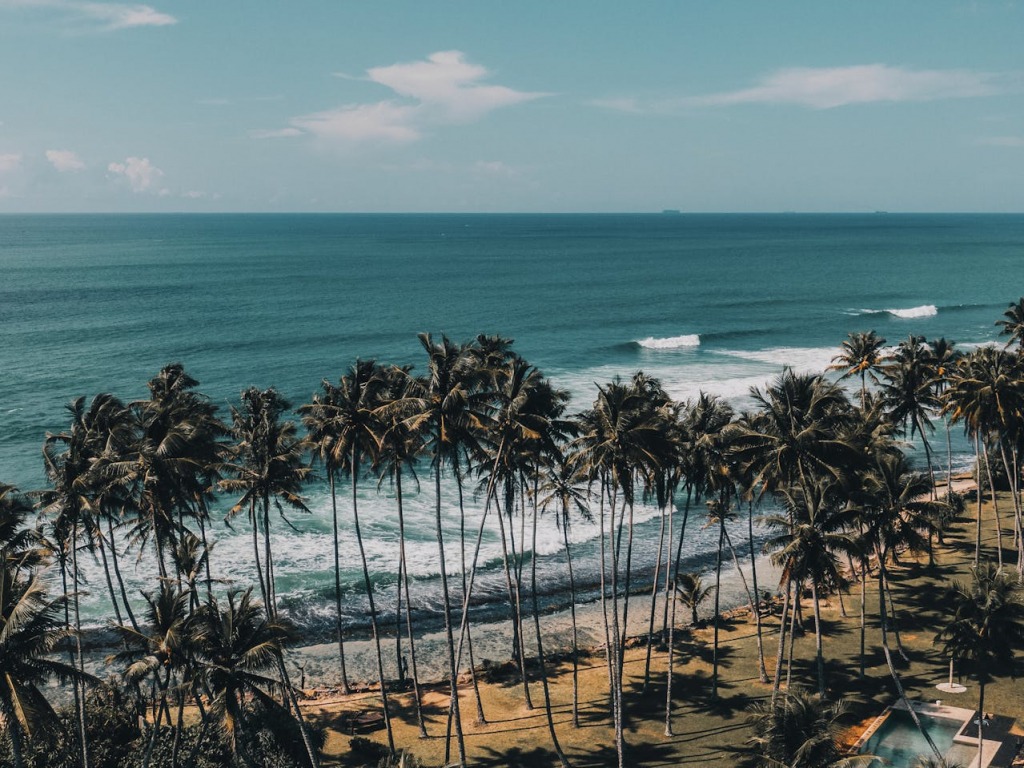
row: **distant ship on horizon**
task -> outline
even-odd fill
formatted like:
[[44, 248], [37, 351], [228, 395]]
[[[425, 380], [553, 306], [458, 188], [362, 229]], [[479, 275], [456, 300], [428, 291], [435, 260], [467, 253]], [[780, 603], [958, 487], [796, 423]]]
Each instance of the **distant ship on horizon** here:
[[680, 215], [681, 211], [678, 209], [663, 209], [661, 213], [668, 215]]

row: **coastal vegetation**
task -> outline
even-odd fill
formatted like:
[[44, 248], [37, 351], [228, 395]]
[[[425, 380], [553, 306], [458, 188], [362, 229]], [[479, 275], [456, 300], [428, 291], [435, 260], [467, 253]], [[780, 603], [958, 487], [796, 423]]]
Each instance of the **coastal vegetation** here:
[[[583, 650], [578, 647], [570, 527], [597, 526], [601, 649], [607, 696], [604, 722], [613, 734], [609, 764], [636, 765], [628, 738], [638, 701], [659, 689], [652, 657], [665, 660], [664, 696], [657, 695], [667, 737], [681, 721], [673, 665], [683, 658], [683, 619], [711, 625], [710, 671], [704, 702], [712, 709], [721, 701], [721, 669], [731, 661], [720, 639], [730, 631], [721, 601], [723, 569], [738, 571], [754, 625], [754, 669], [767, 694], [751, 713], [755, 735], [745, 749], [757, 764], [817, 766], [841, 763], [834, 722], [844, 712], [833, 676], [823, 601], [851, 599], [859, 616], [858, 677], [866, 677], [868, 614], [873, 613], [892, 686], [905, 699], [899, 668], [906, 655], [891, 573], [909, 559], [931, 557], [965, 507], [932, 445], [935, 422], [966, 430], [976, 453], [974, 581], [953, 585], [949, 624], [939, 635], [946, 653], [983, 685], [1009, 670], [1024, 633], [1024, 520], [1021, 491], [1024, 438], [1024, 303], [1022, 298], [998, 322], [1008, 343], [960, 352], [949, 340], [910, 336], [891, 347], [873, 332], [851, 334], [834, 358], [833, 374], [784, 371], [751, 394], [751, 410], [739, 413], [713, 393], [676, 403], [659, 381], [642, 373], [598, 384], [594, 402], [572, 413], [568, 395], [515, 351], [509, 338], [482, 335], [464, 344], [423, 334], [424, 371], [360, 359], [296, 409], [275, 389], [246, 388], [228, 414], [221, 414], [181, 364], [169, 364], [149, 381], [147, 398], [127, 403], [108, 392], [69, 403], [65, 430], [44, 436], [45, 488], [26, 492], [0, 485], [0, 760], [15, 766], [320, 766], [324, 731], [305, 717], [286, 655], [297, 634], [276, 593], [274, 529], [309, 511], [304, 494], [310, 483], [328, 484], [332, 511], [335, 629], [340, 689], [349, 693], [338, 541], [350, 529], [358, 544], [374, 656], [386, 764], [406, 760], [394, 732], [392, 693], [411, 689], [419, 734], [445, 740], [445, 763], [472, 764], [477, 758], [467, 749], [460, 683], [471, 685], [477, 724], [489, 721], [474, 655], [471, 604], [485, 531], [498, 537], [509, 613], [509, 651], [523, 708], [533, 710], [538, 687], [552, 752], [562, 767], [571, 764], [554, 721], [537, 572], [536, 531], [545, 514], [561, 527], [571, 600], [572, 727], [582, 728], [576, 683]], [[404, 530], [403, 481], [422, 476], [432, 485], [447, 689], [444, 725], [428, 722], [421, 687]], [[382, 624], [365, 549], [358, 488], [369, 481], [393, 488], [399, 544], [393, 563], [400, 601], [392, 630]], [[225, 589], [212, 578], [214, 510], [227, 508], [227, 524], [247, 528], [257, 582], [246, 589]], [[103, 682], [87, 664], [79, 597], [86, 588], [104, 590], [114, 634]], [[639, 590], [633, 536], [639, 504], [658, 510], [661, 525], [649, 604]], [[681, 552], [699, 524], [715, 533], [713, 578], [683, 571]], [[126, 557], [154, 562], [153, 588], [130, 595], [120, 571]], [[442, 516], [448, 506], [460, 510], [459, 561], [449, 563]], [[636, 641], [646, 650], [643, 688], [633, 686], [625, 664]], [[780, 575], [766, 596], [757, 571], [761, 545]], [[798, 637], [813, 626], [813, 657], [805, 667], [794, 657]], [[99, 561], [104, 583], [86, 586], [81, 560]], [[750, 549], [740, 555], [728, 530], [744, 520]], [[394, 640], [397, 680], [386, 676], [384, 640]], [[908, 459], [906, 440], [922, 444], [923, 468]], [[466, 530], [466, 506], [480, 508], [479, 530]], [[49, 700], [45, 682], [59, 680], [62, 707]], [[762, 626], [761, 616], [778, 611], [775, 639]], [[992, 518], [984, 520], [981, 490], [992, 490]], [[639, 640], [628, 633], [639, 614], [648, 628]], [[995, 500], [997, 488], [1011, 504], [1005, 520]], [[993, 551], [982, 545], [989, 527], [998, 541]], [[1007, 518], [1013, 545], [1003, 547]], [[715, 604], [703, 622], [697, 610]]]

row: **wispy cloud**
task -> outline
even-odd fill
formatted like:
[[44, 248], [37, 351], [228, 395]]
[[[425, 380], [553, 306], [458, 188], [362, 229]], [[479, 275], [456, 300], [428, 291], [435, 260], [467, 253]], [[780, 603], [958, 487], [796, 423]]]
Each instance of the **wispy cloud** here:
[[790, 68], [777, 71], [763, 78], [753, 87], [684, 99], [685, 104], [696, 106], [725, 106], [743, 104], [790, 104], [816, 109], [826, 109], [855, 104], [882, 102], [914, 102], [987, 96], [1000, 92], [999, 77], [995, 74], [965, 70], [915, 70], [878, 64], [822, 68]]
[[111, 162], [106, 170], [116, 178], [123, 179], [128, 182], [133, 192], [139, 193], [149, 191], [155, 182], [164, 176], [164, 172], [150, 162], [149, 158], [128, 157], [124, 162]]
[[252, 138], [261, 139], [268, 139], [298, 136], [303, 135], [303, 130], [293, 127], [278, 129], [258, 129], [250, 130], [249, 134]]
[[0, 155], [0, 173], [4, 173], [12, 171], [20, 166], [22, 158], [21, 153], [5, 153]]
[[172, 15], [159, 11], [149, 5], [108, 2], [85, 2], [81, 0], [0, 0], [0, 9], [25, 9], [50, 10], [60, 13], [65, 20], [99, 26], [107, 30], [116, 30], [140, 27], [165, 26], [176, 24], [178, 20]]
[[[434, 52], [424, 60], [370, 68], [363, 77], [356, 78], [340, 73], [338, 77], [372, 82], [390, 89], [395, 97], [370, 103], [355, 103], [292, 118], [289, 122], [292, 129], [323, 139], [349, 143], [377, 142], [401, 144], [418, 141], [429, 127], [474, 122], [499, 109], [541, 98], [547, 94], [518, 91], [508, 87], [484, 82], [491, 74], [485, 67], [470, 63], [461, 51]], [[263, 130], [251, 132], [254, 137], [267, 138], [296, 135], [287, 128], [276, 131]]]
[[978, 140], [979, 144], [987, 146], [1020, 148], [1024, 148], [1024, 136], [994, 136], [990, 137], [984, 137]]
[[57, 171], [62, 172], [71, 172], [80, 170], [85, 168], [85, 164], [77, 155], [74, 151], [68, 150], [47, 150], [45, 153], [46, 158]]

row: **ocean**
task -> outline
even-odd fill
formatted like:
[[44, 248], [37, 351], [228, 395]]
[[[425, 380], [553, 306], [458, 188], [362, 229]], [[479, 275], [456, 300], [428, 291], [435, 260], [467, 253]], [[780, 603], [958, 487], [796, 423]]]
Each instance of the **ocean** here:
[[[483, 332], [514, 338], [514, 349], [572, 394], [571, 411], [589, 406], [599, 383], [643, 369], [680, 400], [704, 390], [722, 395], [739, 408], [749, 405], [749, 387], [762, 385], [788, 365], [800, 371], [822, 371], [849, 332], [873, 329], [893, 343], [912, 334], [953, 339], [964, 349], [998, 340], [995, 322], [1024, 289], [1018, 278], [1024, 257], [1024, 215], [318, 215], [0, 215], [0, 480], [30, 491], [44, 483], [40, 451], [45, 434], [65, 427], [64, 406], [70, 399], [109, 391], [126, 400], [144, 397], [146, 381], [168, 362], [182, 362], [227, 419], [227, 409], [247, 386], [278, 387], [296, 406], [308, 400], [324, 378], [336, 381], [356, 358], [426, 367], [416, 335], [423, 330], [464, 342]], [[278, 590], [286, 609], [312, 635], [329, 634], [333, 587], [329, 496], [323, 480], [306, 489], [312, 515], [290, 515], [296, 530], [277, 524], [274, 544]], [[361, 515], [378, 601], [385, 613], [394, 608], [397, 536], [392, 489], [369, 478], [361, 484]], [[423, 619], [436, 618], [440, 601], [431, 484], [425, 475], [422, 489], [406, 483], [413, 603]], [[251, 580], [247, 531], [220, 522], [234, 499], [224, 497], [214, 510], [214, 574], [223, 586], [246, 586]], [[366, 606], [344, 484], [341, 488], [347, 622], [355, 632], [365, 623]], [[547, 606], [556, 607], [566, 599], [561, 534], [543, 519], [537, 559]], [[505, 610], [498, 538], [486, 538], [477, 611], [499, 615]], [[595, 595], [597, 530], [582, 521], [571, 528], [579, 577]], [[696, 508], [688, 528], [687, 567], [707, 568], [717, 540]], [[637, 528], [637, 563], [652, 564], [659, 526], [655, 509], [640, 509]], [[98, 567], [93, 564], [85, 601], [86, 621], [102, 623], [106, 604]], [[455, 492], [448, 486], [444, 501], [450, 565], [458, 567], [458, 519]], [[132, 588], [152, 589], [154, 567], [146, 555], [125, 561]], [[470, 496], [468, 530], [474, 531], [481, 504]], [[968, 466], [967, 445], [960, 438], [956, 465]], [[734, 531], [738, 546], [746, 541], [745, 522]]]

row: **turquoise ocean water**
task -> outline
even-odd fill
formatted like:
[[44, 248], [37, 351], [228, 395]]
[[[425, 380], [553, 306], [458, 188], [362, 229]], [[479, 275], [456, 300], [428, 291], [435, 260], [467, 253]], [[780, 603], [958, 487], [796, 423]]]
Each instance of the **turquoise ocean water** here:
[[[592, 402], [595, 384], [640, 369], [662, 379], [670, 394], [683, 399], [705, 388], [743, 407], [749, 387], [762, 384], [787, 365], [803, 371], [824, 369], [848, 332], [873, 329], [894, 343], [910, 334], [951, 338], [966, 348], [997, 340], [995, 319], [1024, 292], [1024, 216], [946, 215], [272, 215], [0, 216], [0, 480], [31, 490], [43, 482], [40, 450], [45, 432], [64, 427], [63, 405], [74, 397], [109, 391], [127, 400], [145, 395], [145, 382], [168, 362], [181, 361], [224, 412], [246, 385], [277, 386], [297, 405], [310, 397], [324, 377], [335, 380], [356, 357], [424, 366], [416, 334], [426, 330], [462, 341], [482, 332], [514, 337], [517, 351], [572, 393], [574, 410]], [[308, 490], [312, 516], [293, 516], [298, 533], [281, 526], [275, 545], [279, 591], [293, 614], [312, 629], [324, 625], [332, 590], [329, 498], [322, 483]], [[409, 488], [410, 553], [417, 610], [431, 614], [438, 604], [435, 542], [431, 525], [432, 486], [425, 482], [421, 493]], [[369, 552], [381, 603], [393, 606], [397, 541], [393, 500], [368, 482], [363, 493]], [[228, 583], [247, 584], [247, 538], [216, 523], [215, 571]], [[560, 536], [551, 524], [537, 549], [550, 603], [558, 603], [563, 591]], [[499, 543], [489, 537], [484, 554], [487, 568], [480, 586], [481, 610], [500, 610]], [[573, 529], [583, 580], [594, 577], [593, 530], [583, 523]], [[658, 532], [653, 509], [638, 518], [638, 560], [651, 562]], [[715, 543], [695, 526], [687, 548], [694, 567], [706, 562]], [[352, 624], [365, 612], [357, 569], [345, 576]], [[144, 557], [129, 575], [137, 587], [151, 585], [152, 567]], [[458, 529], [454, 494], [446, 508], [454, 564]], [[348, 522], [342, 556], [354, 565], [357, 553]], [[97, 619], [102, 596], [98, 576], [87, 602]], [[471, 502], [470, 529], [480, 505]]]

